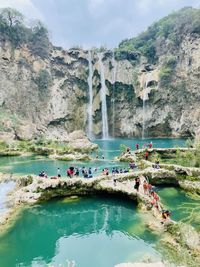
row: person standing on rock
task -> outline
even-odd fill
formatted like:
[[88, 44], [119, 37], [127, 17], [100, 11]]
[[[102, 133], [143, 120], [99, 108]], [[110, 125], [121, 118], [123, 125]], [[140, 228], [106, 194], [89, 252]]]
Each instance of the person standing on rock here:
[[149, 145], [150, 150], [153, 146], [152, 140], [149, 144]]
[[61, 178], [61, 172], [59, 167], [57, 170], [57, 177], [60, 178]]
[[135, 146], [137, 151], [139, 148], [139, 144], [137, 143]]
[[149, 152], [147, 150], [145, 153], [145, 160], [148, 160], [149, 154]]
[[144, 180], [143, 185], [144, 194], [147, 195], [148, 195], [148, 184], [146, 180]]
[[137, 191], [138, 193], [140, 184], [140, 178], [138, 177], [136, 178], [135, 179], [135, 183], [134, 187]]

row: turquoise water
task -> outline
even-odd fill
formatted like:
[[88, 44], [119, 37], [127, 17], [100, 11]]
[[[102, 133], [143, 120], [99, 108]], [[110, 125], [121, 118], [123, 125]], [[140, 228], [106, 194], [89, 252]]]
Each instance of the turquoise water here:
[[164, 148], [181, 147], [185, 147], [186, 145], [186, 140], [184, 139], [180, 139], [172, 138], [174, 139], [164, 138], [155, 138], [153, 139], [116, 139], [104, 140], [98, 139], [100, 140], [95, 140], [95, 143], [99, 145], [100, 149], [99, 155], [101, 156], [103, 154], [107, 160], [108, 159], [113, 158], [117, 156], [122, 152], [120, 149], [120, 145], [122, 144], [126, 146], [126, 147], [130, 147], [133, 150], [135, 150], [135, 146], [138, 142], [140, 148], [144, 147], [145, 144], [147, 144], [152, 141], [153, 145], [153, 147], [158, 148]]
[[192, 225], [198, 230], [200, 230], [200, 198], [197, 200], [193, 199], [187, 195], [184, 191], [179, 188], [173, 187], [161, 187], [159, 188], [158, 189], [158, 193], [161, 198], [161, 202], [163, 203], [165, 207], [172, 211], [172, 215], [171, 218], [177, 221], [180, 221], [188, 223]]
[[[113, 159], [120, 154], [121, 154], [120, 145], [123, 144], [135, 150], [135, 144], [138, 142], [141, 148], [144, 143], [147, 143], [153, 141], [153, 147], [168, 147], [185, 146], [185, 139], [147, 139], [143, 140], [139, 139], [114, 139], [112, 140], [94, 140], [99, 146], [99, 151], [93, 154], [94, 158], [98, 155], [100, 159], [89, 162], [79, 162], [75, 161], [73, 162], [69, 162], [54, 160], [49, 159], [45, 157], [41, 158], [30, 156], [32, 157], [0, 157], [0, 172], [14, 173], [21, 174], [37, 174], [43, 170], [50, 176], [57, 175], [57, 168], [60, 168], [62, 176], [66, 176], [66, 170], [69, 166], [80, 167], [86, 166], [86, 168], [91, 167], [94, 169], [97, 168], [97, 172], [93, 173], [96, 175], [102, 172], [102, 169], [107, 168], [111, 171], [112, 167], [124, 168], [128, 168], [128, 163], [114, 162]], [[103, 160], [101, 159], [102, 155], [106, 158]]]
[[46, 266], [49, 264], [57, 267], [62, 266], [68, 267], [67, 260], [75, 261], [75, 267], [114, 267], [115, 264], [125, 262], [134, 262], [149, 257], [156, 260], [160, 260], [161, 256], [156, 250], [155, 246], [158, 238], [146, 229], [136, 209], [134, 203], [118, 200], [106, 198], [102, 199], [95, 197], [93, 198], [84, 198], [70, 203], [66, 200], [53, 201], [37, 206], [31, 208], [25, 211], [12, 229], [4, 236], [0, 238], [0, 266], [5, 267]]
[[103, 169], [107, 167], [111, 170], [113, 166], [114, 167], [123, 168], [127, 168], [129, 164], [125, 163], [115, 162], [111, 160], [100, 160], [89, 162], [77, 162], [79, 161], [69, 162], [50, 159], [44, 157], [39, 159], [36, 157], [30, 156], [32, 157], [8, 157], [0, 158], [0, 172], [20, 174], [33, 174], [38, 175], [40, 171], [44, 170], [49, 176], [52, 176], [57, 175], [57, 168], [60, 168], [62, 176], [66, 176], [66, 171], [69, 166], [80, 167], [80, 168], [84, 166], [88, 168], [88, 167], [97, 168], [97, 172], [94, 173], [94, 175], [97, 175], [101, 173]]

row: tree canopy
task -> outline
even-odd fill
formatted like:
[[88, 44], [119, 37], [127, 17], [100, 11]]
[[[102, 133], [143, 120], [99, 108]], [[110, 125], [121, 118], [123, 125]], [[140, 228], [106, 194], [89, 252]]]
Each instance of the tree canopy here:
[[150, 26], [146, 31], [142, 33], [137, 37], [129, 39], [123, 40], [119, 45], [119, 49], [137, 51], [148, 58], [149, 62], [153, 63], [157, 60], [156, 53], [156, 42], [158, 38], [169, 39], [175, 47], [178, 47], [181, 42], [184, 35], [188, 34], [200, 34], [200, 9], [196, 9], [191, 7], [186, 7], [178, 11], [173, 13], [167, 16]]
[[47, 30], [41, 22], [36, 21], [32, 27], [27, 26], [24, 21], [24, 16], [18, 11], [14, 9], [10, 8], [5, 8], [0, 10], [0, 41], [2, 42], [9, 41], [12, 45], [15, 48], [19, 47], [23, 44], [27, 44], [32, 53], [41, 57], [44, 58], [48, 57], [49, 51], [50, 43]]

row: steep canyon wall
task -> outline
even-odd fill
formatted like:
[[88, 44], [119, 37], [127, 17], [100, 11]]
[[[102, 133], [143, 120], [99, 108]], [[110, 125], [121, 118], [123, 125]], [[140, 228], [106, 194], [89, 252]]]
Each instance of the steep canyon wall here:
[[[168, 48], [169, 43], [160, 41], [157, 46], [157, 52], [158, 60], [153, 64], [148, 63], [147, 59], [138, 52], [130, 52], [117, 49], [113, 55], [113, 51], [106, 50], [102, 51], [102, 61], [104, 69], [109, 136], [122, 137], [141, 137], [145, 122], [145, 137], [163, 136], [190, 137], [199, 131], [200, 125], [200, 39], [198, 35], [186, 35], [177, 49], [171, 52]], [[0, 57], [0, 130], [1, 136], [6, 136], [11, 138], [28, 139], [43, 135], [49, 138], [65, 139], [66, 134], [82, 128], [87, 133], [88, 121], [89, 89], [88, 80], [89, 70], [88, 51], [80, 49], [71, 49], [67, 51], [51, 46], [50, 55], [47, 59], [43, 59], [38, 56], [32, 55], [26, 45], [14, 50], [7, 41], [1, 44]], [[93, 96], [92, 115], [92, 122], [93, 136], [102, 137], [102, 117], [101, 84], [100, 69], [97, 50], [91, 51], [93, 72], [92, 81]]]

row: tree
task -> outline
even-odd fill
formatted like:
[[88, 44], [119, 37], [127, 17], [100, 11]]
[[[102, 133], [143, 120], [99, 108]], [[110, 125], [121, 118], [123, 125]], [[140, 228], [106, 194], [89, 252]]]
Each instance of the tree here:
[[12, 27], [16, 25], [22, 25], [24, 20], [24, 16], [18, 11], [14, 9], [10, 8], [5, 8], [1, 10], [0, 16], [0, 20], [6, 24], [4, 25], [10, 26], [8, 27]]

